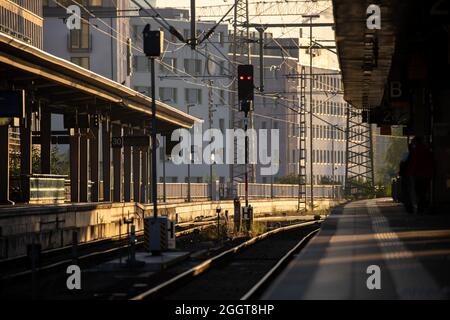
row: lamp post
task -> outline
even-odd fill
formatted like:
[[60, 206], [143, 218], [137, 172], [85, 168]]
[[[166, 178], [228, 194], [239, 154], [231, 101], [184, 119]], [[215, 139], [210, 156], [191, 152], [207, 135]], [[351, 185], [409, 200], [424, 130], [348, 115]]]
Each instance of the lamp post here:
[[166, 143], [167, 139], [168, 138], [164, 137], [163, 154], [163, 201], [165, 204], [166, 200], [166, 156], [167, 158], [166, 151], [166, 147], [167, 149]]
[[[191, 171], [192, 153], [192, 145], [190, 146], [189, 155], [188, 170], [187, 175], [188, 173], [187, 182], [188, 186], [187, 197], [188, 202], [191, 202]], [[195, 104], [188, 104], [187, 107], [187, 113], [190, 114], [190, 108], [196, 106]]]
[[215, 154], [213, 153], [211, 153], [210, 160], [211, 158], [210, 171], [210, 193], [211, 201], [213, 201], [213, 165], [215, 161]]

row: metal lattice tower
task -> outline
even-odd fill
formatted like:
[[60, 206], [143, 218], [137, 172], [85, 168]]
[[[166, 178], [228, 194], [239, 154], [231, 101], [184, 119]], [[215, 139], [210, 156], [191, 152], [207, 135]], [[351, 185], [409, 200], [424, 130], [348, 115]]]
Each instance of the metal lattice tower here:
[[347, 196], [351, 196], [360, 197], [364, 195], [364, 191], [374, 191], [373, 153], [371, 124], [362, 122], [362, 116], [363, 110], [354, 108], [353, 106], [349, 105], [347, 109], [347, 121], [346, 170], [345, 191]]
[[306, 185], [306, 174], [307, 170], [306, 165], [306, 153], [307, 145], [306, 134], [307, 130], [306, 113], [306, 72], [305, 67], [302, 67], [301, 72], [300, 95], [300, 104], [299, 115], [300, 117], [299, 122], [300, 126], [299, 151], [298, 176], [299, 181], [298, 200], [298, 212], [306, 211], [307, 200], [306, 195], [307, 186]]
[[[250, 40], [249, 42], [250, 36], [249, 28], [245, 26], [249, 20], [248, 0], [235, 0], [234, 18], [233, 27], [233, 33], [230, 37], [233, 49], [233, 66], [230, 66], [233, 68], [234, 74], [237, 74], [237, 64], [251, 64]], [[231, 188], [232, 192], [231, 193], [234, 197], [237, 196], [237, 183], [244, 181], [245, 164], [237, 164], [237, 141], [234, 141], [234, 164], [230, 166]], [[231, 95], [230, 102], [232, 107], [231, 122], [231, 128], [243, 128], [243, 124], [244, 116], [239, 110], [237, 95], [237, 81], [234, 81], [233, 86], [233, 92]], [[248, 165], [248, 172], [249, 182], [255, 182], [256, 178], [255, 165]], [[253, 117], [251, 111], [248, 116], [249, 120], [248, 129], [253, 128]]]

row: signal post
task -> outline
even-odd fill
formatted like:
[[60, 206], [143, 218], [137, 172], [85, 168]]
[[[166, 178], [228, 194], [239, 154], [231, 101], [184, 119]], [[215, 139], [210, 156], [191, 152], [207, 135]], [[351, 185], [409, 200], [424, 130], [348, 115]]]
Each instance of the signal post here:
[[247, 134], [249, 117], [248, 116], [249, 112], [253, 111], [254, 91], [254, 70], [253, 65], [238, 65], [238, 91], [239, 111], [244, 113], [245, 148], [245, 168], [244, 173], [245, 195], [245, 205], [242, 209], [242, 215], [247, 231], [250, 231], [252, 227], [253, 217], [253, 208], [249, 205], [248, 196], [248, 175], [249, 153], [249, 138]]

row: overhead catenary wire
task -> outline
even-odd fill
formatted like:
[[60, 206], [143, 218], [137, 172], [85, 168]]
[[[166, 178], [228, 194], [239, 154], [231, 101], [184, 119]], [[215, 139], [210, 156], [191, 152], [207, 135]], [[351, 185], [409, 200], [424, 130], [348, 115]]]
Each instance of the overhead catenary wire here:
[[[226, 88], [213, 86], [206, 83], [199, 83], [181, 79], [181, 80], [193, 85], [198, 86], [206, 87], [219, 90], [223, 90], [232, 93], [236, 93], [238, 92]], [[157, 60], [159, 64], [163, 65], [165, 67], [170, 71], [175, 74], [174, 70], [178, 72], [182, 73], [196, 81], [197, 79], [193, 76], [183, 70], [175, 68], [169, 65], [162, 61]], [[93, 24], [88, 20], [82, 17], [78, 17], [83, 21], [84, 21], [104, 34], [125, 44], [128, 44], [119, 38], [112, 35], [101, 29]], [[283, 97], [272, 97], [268, 95], [256, 93], [256, 96], [264, 97], [275, 100], [281, 100], [286, 102], [297, 103], [297, 101], [293, 100]], [[118, 31], [110, 26], [100, 18], [91, 13], [87, 8], [83, 6], [84, 10], [86, 10], [92, 17], [97, 19], [100, 21], [117, 34], [119, 34]], [[272, 119], [276, 121], [283, 121], [298, 125], [297, 123], [284, 120], [260, 114], [256, 114], [256, 115]], [[322, 118], [320, 116], [314, 115], [314, 117], [330, 125], [334, 125]], [[63, 8], [67, 9], [67, 7], [62, 4], [57, 0], [51, 0]], [[142, 48], [135, 46], [132, 47], [137, 51], [143, 53]], [[279, 103], [280, 106], [289, 108], [291, 111], [299, 112], [291, 107], [285, 106]], [[332, 97], [322, 102], [324, 103]], [[310, 112], [307, 109], [306, 112]], [[216, 93], [213, 94], [217, 95]]]

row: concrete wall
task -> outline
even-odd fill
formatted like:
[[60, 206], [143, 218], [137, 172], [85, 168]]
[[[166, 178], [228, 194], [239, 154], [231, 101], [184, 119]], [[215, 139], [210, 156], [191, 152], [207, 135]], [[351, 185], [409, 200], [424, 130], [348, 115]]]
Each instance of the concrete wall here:
[[[26, 245], [32, 243], [33, 239], [35, 243], [41, 243], [43, 251], [72, 244], [72, 232], [77, 230], [80, 243], [116, 237], [127, 234], [127, 226], [122, 224], [123, 218], [135, 217], [136, 230], [143, 230], [143, 217], [152, 215], [152, 205], [145, 205], [133, 203], [103, 203], [101, 204], [73, 204], [61, 205], [14, 207], [0, 209], [0, 259], [11, 258], [26, 254]], [[216, 208], [220, 207], [222, 211], [229, 210], [229, 217], [233, 215], [233, 201], [212, 202], [176, 203], [159, 206], [159, 214], [166, 215], [179, 222], [189, 222], [200, 216], [216, 216]], [[253, 200], [249, 203], [254, 207], [255, 216], [274, 213], [287, 213], [296, 211], [297, 199], [279, 199], [275, 201], [267, 200]], [[325, 209], [338, 204], [335, 200], [315, 200], [320, 209]]]

